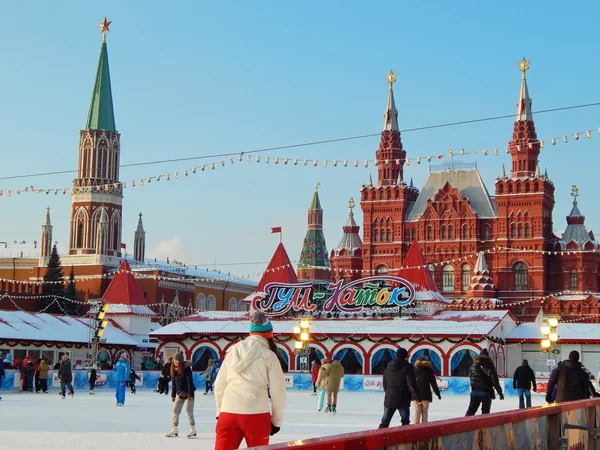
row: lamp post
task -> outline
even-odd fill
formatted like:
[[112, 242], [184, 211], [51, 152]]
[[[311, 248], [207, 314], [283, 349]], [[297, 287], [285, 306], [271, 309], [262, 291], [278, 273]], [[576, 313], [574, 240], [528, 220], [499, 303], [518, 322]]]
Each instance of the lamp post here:
[[[558, 317], [549, 317], [544, 323], [541, 327], [541, 332], [544, 337], [541, 342], [541, 348], [542, 353], [546, 354], [548, 359], [550, 354], [557, 355], [560, 353], [560, 349], [554, 348], [559, 339], [558, 330], [559, 321]], [[551, 368], [550, 364], [547, 365]]]
[[307, 371], [309, 370], [310, 341], [310, 321], [307, 319], [301, 319], [299, 326], [294, 327], [293, 331], [295, 335], [296, 339], [295, 344], [295, 353], [300, 356], [300, 370]]

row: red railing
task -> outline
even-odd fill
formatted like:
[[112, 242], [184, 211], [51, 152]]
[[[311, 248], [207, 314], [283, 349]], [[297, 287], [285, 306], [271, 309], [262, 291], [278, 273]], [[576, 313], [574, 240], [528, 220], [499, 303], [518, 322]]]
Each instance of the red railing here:
[[[559, 440], [563, 430], [563, 413], [576, 410], [586, 410], [586, 419], [590, 427], [595, 427], [600, 414], [600, 399], [590, 399], [504, 412], [445, 420], [416, 425], [392, 427], [385, 429], [379, 429], [289, 442], [260, 447], [264, 450], [282, 450], [291, 447], [300, 447], [304, 450], [372, 450], [383, 449], [390, 446], [424, 442], [432, 439], [500, 426], [548, 416], [549, 426], [548, 432], [544, 431], [543, 439], [548, 439], [548, 449], [558, 448]], [[586, 444], [585, 448], [594, 448]]]

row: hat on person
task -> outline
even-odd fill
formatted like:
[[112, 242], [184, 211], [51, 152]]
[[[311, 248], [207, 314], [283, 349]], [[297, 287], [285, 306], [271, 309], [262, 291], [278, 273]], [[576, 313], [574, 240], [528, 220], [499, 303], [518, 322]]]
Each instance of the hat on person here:
[[580, 355], [578, 351], [574, 350], [569, 353], [569, 360], [573, 362], [578, 362], [580, 358]]
[[128, 359], [128, 356], [126, 352], [122, 352], [124, 353], [121, 353], [119, 358], [122, 359]]
[[485, 348], [481, 350], [479, 354], [481, 356], [489, 356], [489, 354], [488, 349]]
[[181, 351], [177, 353], [174, 358], [177, 362], [178, 360], [183, 366], [184, 360], [184, 355], [182, 351]]
[[261, 336], [267, 339], [273, 338], [273, 327], [271, 323], [264, 313], [260, 312], [254, 312], [250, 317], [250, 335], [256, 335]]
[[396, 353], [396, 359], [406, 359], [408, 355], [408, 353], [406, 349], [404, 348], [399, 348]]

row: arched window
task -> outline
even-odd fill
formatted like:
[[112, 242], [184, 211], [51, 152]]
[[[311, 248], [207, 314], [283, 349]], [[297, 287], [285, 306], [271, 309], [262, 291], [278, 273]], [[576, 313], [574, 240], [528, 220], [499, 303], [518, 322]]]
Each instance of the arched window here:
[[208, 298], [207, 305], [207, 309], [210, 311], [215, 311], [216, 309], [216, 299], [213, 295], [209, 295]]
[[412, 229], [414, 230], [411, 230], [411, 241], [415, 241], [416, 239], [416, 230]]
[[448, 226], [448, 238], [449, 240], [453, 240], [454, 238], [454, 229], [452, 225]]
[[515, 287], [515, 291], [522, 291], [527, 290], [528, 286], [527, 273], [527, 267], [523, 262], [519, 262], [514, 265]]
[[200, 310], [205, 310], [207, 309], [207, 305], [206, 296], [203, 294], [201, 293], [197, 295], [196, 302], [196, 308]]
[[468, 239], [469, 237], [469, 232], [467, 224], [462, 227], [462, 238], [464, 239]]
[[578, 289], [577, 270], [573, 269], [570, 272], [570, 288], [572, 291], [576, 291]]
[[377, 273], [380, 275], [384, 275], [388, 274], [389, 270], [385, 265], [382, 265], [377, 268]]
[[427, 228], [426, 237], [427, 235], [427, 240], [432, 240], [433, 238], [433, 230], [431, 226], [428, 226]]
[[229, 301], [229, 308], [227, 308], [231, 311], [235, 311], [238, 310], [238, 304], [236, 299], [232, 297]]
[[516, 238], [516, 226], [513, 224], [511, 224], [510, 227], [510, 237], [512, 238]]
[[523, 226], [522, 224], [518, 224], [518, 238], [523, 238]]
[[197, 347], [192, 356], [192, 369], [195, 371], [204, 371], [208, 366], [209, 361], [218, 359], [218, 355], [216, 351], [212, 347], [206, 346]]
[[521, 186], [522, 185], [518, 184], [516, 186], [516, 192], [519, 193], [521, 192]]
[[440, 354], [436, 351], [427, 348], [425, 349], [420, 349], [415, 351], [411, 351], [410, 358], [411, 364], [414, 364], [419, 358], [424, 356], [427, 357], [432, 366], [434, 373], [439, 376], [441, 375], [442, 361]]
[[447, 237], [447, 231], [445, 226], [442, 226], [441, 229], [441, 240], [445, 240]]
[[336, 358], [340, 360], [340, 362], [344, 368], [344, 372], [347, 374], [363, 374], [363, 357], [358, 351], [352, 348], [343, 348], [338, 350], [334, 356]]
[[379, 231], [378, 229], [374, 229], [373, 232], [373, 242], [378, 242], [379, 238]]
[[530, 226], [527, 222], [524, 227], [524, 232], [525, 238], [527, 238], [531, 237], [531, 233]]
[[430, 264], [428, 267], [428, 269], [433, 280], [435, 281], [435, 268], [433, 264]]
[[471, 277], [471, 269], [469, 264], [464, 264], [462, 267], [462, 292], [466, 292], [470, 283]]
[[242, 300], [244, 299], [240, 299], [238, 302], [238, 310], [241, 311], [245, 311], [249, 309], [249, 305]]
[[383, 200], [384, 198], [384, 194], [383, 190], [380, 190], [379, 193], [379, 200]]
[[383, 373], [389, 362], [395, 359], [396, 354], [396, 350], [385, 347], [378, 350], [372, 355], [371, 360], [371, 374], [383, 374]]
[[483, 232], [484, 230], [484, 240], [489, 240], [491, 236], [491, 229], [490, 225], [486, 224], [484, 227]]
[[451, 361], [451, 376], [468, 376], [470, 368], [473, 363], [473, 359], [478, 355], [474, 350], [467, 349], [465, 350], [461, 350], [457, 352], [452, 356]]
[[386, 234], [386, 242], [392, 242], [392, 234], [391, 229], [387, 229]]
[[79, 222], [77, 226], [76, 248], [83, 248], [84, 246], [84, 224], [83, 222]]
[[451, 265], [447, 265], [443, 267], [443, 283], [442, 290], [445, 292], [450, 292], [454, 291], [454, 269]]

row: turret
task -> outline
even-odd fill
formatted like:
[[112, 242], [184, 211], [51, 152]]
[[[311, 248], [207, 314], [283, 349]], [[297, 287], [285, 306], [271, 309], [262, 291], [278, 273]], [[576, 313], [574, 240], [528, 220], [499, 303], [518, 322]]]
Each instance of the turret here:
[[50, 256], [52, 249], [52, 228], [50, 217], [50, 207], [47, 207], [46, 214], [44, 222], [42, 226], [40, 256], [42, 258], [46, 258]]
[[143, 262], [145, 257], [145, 233], [142, 220], [142, 213], [140, 213], [137, 228], [135, 232], [134, 239], [134, 258], [136, 261]]

